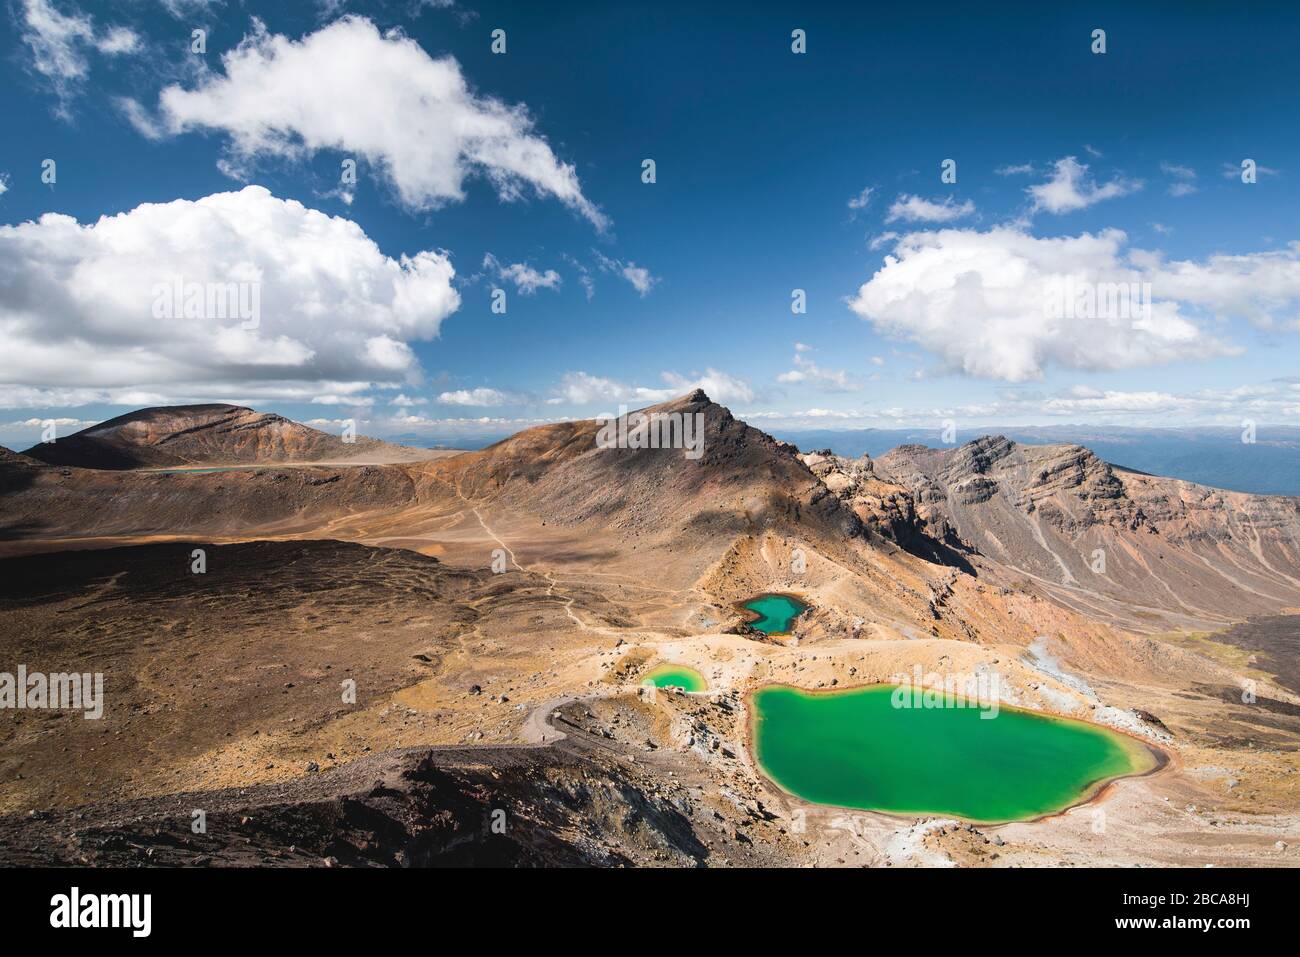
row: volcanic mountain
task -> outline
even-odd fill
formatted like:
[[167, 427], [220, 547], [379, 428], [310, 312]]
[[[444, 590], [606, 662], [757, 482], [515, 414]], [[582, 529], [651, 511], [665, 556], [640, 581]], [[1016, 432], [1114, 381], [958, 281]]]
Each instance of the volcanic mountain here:
[[37, 444], [23, 454], [50, 464], [109, 470], [197, 466], [356, 460], [381, 461], [408, 461], [426, 457], [426, 452], [361, 437], [352, 443], [277, 415], [225, 403], [147, 408], [119, 416], [54, 442]]
[[1122, 620], [1131, 627], [1149, 627], [1157, 621], [1195, 627], [1300, 604], [1300, 498], [1231, 492], [1114, 467], [1078, 445], [1026, 446], [1000, 436], [985, 436], [950, 450], [903, 445], [874, 460], [870, 471], [880, 482], [909, 491], [918, 520], [934, 537], [965, 542], [969, 550], [1048, 591], [1055, 600], [1095, 618]]
[[[703, 454], [693, 459], [681, 448], [600, 448], [598, 420], [571, 421], [530, 428], [481, 451], [428, 461], [400, 461], [411, 450], [359, 438], [356, 446], [277, 416], [223, 405], [145, 409], [29, 451], [33, 458], [119, 469], [153, 465], [336, 460], [320, 467], [204, 474], [67, 473], [12, 454], [6, 509], [11, 533], [77, 536], [303, 534], [324, 528], [334, 537], [384, 544], [444, 539], [448, 521], [510, 531], [520, 563], [599, 555], [633, 577], [650, 563], [664, 582], [732, 591], [795, 586], [788, 569], [796, 550], [856, 589], [866, 588], [906, 623], [907, 609], [933, 602], [958, 572], [1024, 590], [1083, 615], [1138, 630], [1221, 627], [1222, 623], [1300, 605], [1300, 499], [1230, 492], [1116, 468], [1078, 445], [1031, 446], [987, 436], [950, 450], [904, 445], [876, 459], [807, 454], [748, 425], [699, 391], [643, 411], [646, 415], [700, 417]], [[382, 461], [395, 451], [391, 464], [346, 468], [346, 462]], [[965, 609], [964, 626], [976, 621], [977, 609]], [[440, 549], [458, 547], [455, 534]]]
[[[478, 846], [485, 808], [511, 806], [511, 842], [499, 860], [567, 864], [595, 858], [650, 863], [905, 863], [914, 852], [966, 863], [1155, 862], [1239, 863], [1294, 832], [1294, 746], [1300, 699], [1279, 684], [1294, 678], [1295, 632], [1281, 617], [1245, 623], [1221, 643], [1197, 635], [1215, 624], [1299, 606], [1297, 500], [1229, 493], [1114, 468], [1079, 446], [1021, 446], [995, 436], [943, 451], [907, 445], [873, 461], [800, 450], [751, 427], [699, 391], [641, 412], [699, 426], [704, 443], [690, 449], [601, 442], [607, 422], [542, 424], [480, 451], [386, 463], [300, 461], [233, 470], [85, 469], [0, 454], [0, 655], [47, 671], [102, 672], [110, 692], [103, 721], [50, 721], [24, 709], [0, 727], [0, 842], [44, 861], [131, 861], [142, 847], [158, 862], [417, 863]], [[1168, 773], [1125, 783], [1107, 807], [1115, 840], [1099, 844], [1083, 814], [1019, 826], [996, 845], [970, 828], [920, 835], [913, 819], [873, 818], [846, 836], [837, 830], [843, 809], [809, 805], [763, 777], [753, 756], [748, 693], [771, 682], [813, 690], [869, 685], [914, 672], [974, 675], [992, 667], [1006, 681], [1006, 702], [1047, 713], [1087, 718], [1179, 752]], [[333, 454], [338, 448], [266, 437], [321, 433], [227, 406], [145, 411], [88, 431], [134, 462], [159, 450], [188, 462]], [[808, 606], [785, 636], [755, 631], [737, 605], [772, 592], [798, 596]], [[695, 669], [710, 685], [707, 695], [647, 694], [642, 679], [663, 661]], [[212, 840], [195, 837], [175, 808], [212, 810]], [[803, 840], [790, 823], [805, 811], [818, 840]], [[232, 421], [270, 422], [247, 441]], [[1229, 789], [1199, 771], [1233, 776]]]

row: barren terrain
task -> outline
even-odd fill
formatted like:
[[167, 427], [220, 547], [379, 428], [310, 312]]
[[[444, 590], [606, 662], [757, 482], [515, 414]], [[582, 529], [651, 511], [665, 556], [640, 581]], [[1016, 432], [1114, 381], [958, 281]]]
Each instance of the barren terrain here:
[[[989, 439], [944, 452], [907, 447], [874, 462], [803, 453], [743, 424], [698, 391], [661, 409], [705, 415], [705, 456], [694, 462], [675, 449], [597, 450], [592, 421], [537, 427], [482, 451], [417, 462], [180, 474], [56, 467], [8, 455], [0, 465], [0, 661], [105, 674], [105, 718], [55, 712], [5, 713], [0, 731], [0, 862], [327, 864], [512, 863], [927, 865], [1180, 864], [1296, 865], [1299, 833], [1300, 701], [1291, 667], [1299, 595], [1296, 500], [1238, 495], [1120, 471], [1069, 447], [1008, 447]], [[917, 665], [929, 673], [999, 669], [1009, 703], [1093, 720], [1142, 737], [1170, 757], [1158, 774], [1115, 782], [1094, 801], [1043, 821], [983, 827], [807, 805], [765, 780], [750, 757], [747, 694], [770, 680], [819, 689], [884, 681]], [[812, 605], [787, 639], [746, 633], [732, 603], [769, 591], [796, 592]], [[639, 675], [666, 660], [700, 670], [711, 690], [693, 696], [640, 688]], [[192, 810], [209, 810], [207, 835], [190, 832]], [[500, 808], [515, 826], [498, 836], [487, 823]], [[207, 572], [190, 571], [192, 549], [206, 549]], [[1107, 553], [1107, 575], [1091, 571], [1096, 548]], [[342, 700], [345, 680], [356, 680], [355, 703]]]

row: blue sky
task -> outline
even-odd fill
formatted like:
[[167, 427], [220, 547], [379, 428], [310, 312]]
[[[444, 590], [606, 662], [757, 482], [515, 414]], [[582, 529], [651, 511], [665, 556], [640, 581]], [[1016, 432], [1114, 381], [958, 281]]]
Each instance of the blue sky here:
[[[1300, 253], [1297, 29], [1283, 6], [1253, 10], [1093, 4], [1072, 13], [1028, 4], [986, 14], [963, 5], [852, 10], [804, 5], [369, 3], [271, 4], [190, 0], [8, 0], [0, 49], [0, 177], [0, 443], [26, 448], [52, 418], [62, 433], [147, 403], [233, 400], [329, 428], [355, 417], [365, 433], [442, 440], [641, 405], [700, 385], [737, 413], [781, 429], [1088, 422], [1141, 425], [1294, 424], [1299, 420]], [[257, 276], [261, 308], [255, 331], [223, 316], [157, 317], [155, 286], [174, 277], [210, 284]], [[1069, 276], [1081, 283], [1149, 282], [1151, 309], [1143, 315], [1044, 316], [1043, 298]], [[357, 184], [340, 183], [341, 161], [356, 159]], [[190, 52], [191, 30], [206, 29], [206, 53]], [[793, 29], [806, 30], [807, 53], [791, 52]], [[1255, 160], [1257, 182], [1242, 183], [1240, 163]], [[807, 312], [792, 313], [792, 290], [806, 291]], [[493, 288], [505, 290], [506, 313], [491, 312]], [[943, 160], [956, 160], [956, 183], [940, 180]], [[1094, 28], [1105, 29], [1106, 53], [1092, 53]], [[506, 53], [491, 52], [493, 30], [505, 30]], [[644, 159], [655, 160], [656, 183], [641, 182]], [[41, 182], [43, 160], [55, 160], [56, 182]]]

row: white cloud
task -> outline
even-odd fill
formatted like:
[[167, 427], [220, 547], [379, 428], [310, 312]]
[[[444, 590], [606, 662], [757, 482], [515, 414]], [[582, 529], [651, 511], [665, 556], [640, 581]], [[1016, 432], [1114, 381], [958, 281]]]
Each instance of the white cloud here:
[[512, 401], [512, 397], [505, 393], [492, 388], [481, 387], [468, 390], [460, 390], [444, 392], [437, 397], [438, 403], [461, 406], [472, 406], [491, 407], [505, 405]]
[[829, 392], [840, 392], [857, 391], [862, 387], [847, 371], [823, 369], [804, 354], [810, 349], [802, 343], [797, 343], [793, 361], [794, 369], [778, 374], [777, 381], [788, 384], [801, 384], [814, 386]]
[[1275, 382], [1229, 388], [1174, 392], [1147, 390], [1101, 390], [1079, 385], [1047, 395], [1009, 390], [998, 401], [958, 405], [947, 407], [895, 406], [876, 409], [841, 409], [761, 410], [736, 412], [739, 419], [764, 421], [768, 428], [805, 429], [933, 426], [937, 434], [943, 419], [954, 419], [970, 427], [1013, 427], [1018, 424], [1088, 423], [1151, 427], [1211, 425], [1239, 428], [1244, 417], [1265, 424], [1289, 424], [1300, 415], [1300, 390], [1293, 384]]
[[[1239, 180], [1243, 171], [1240, 163], [1223, 162], [1221, 169], [1222, 176], [1226, 179], [1233, 180]], [[1256, 163], [1255, 171], [1258, 178], [1262, 178], [1266, 176], [1275, 176], [1279, 174], [1281, 170]]]
[[958, 205], [951, 196], [945, 198], [940, 202], [931, 201], [916, 195], [904, 194], [897, 198], [890, 208], [885, 221], [890, 222], [900, 220], [930, 222], [947, 222], [973, 214], [975, 210], [974, 204], [969, 199]]
[[1090, 421], [1164, 426], [1170, 422], [1239, 425], [1243, 416], [1266, 422], [1288, 422], [1300, 414], [1300, 394], [1278, 382], [1223, 389], [1205, 389], [1186, 392], [1167, 392], [1151, 390], [1100, 390], [1084, 386], [1075, 386], [1051, 395], [1014, 398], [1003, 406], [1005, 414], [1014, 415], [1041, 413], [1057, 418], [1077, 419], [1082, 417]]
[[553, 404], [591, 405], [595, 403], [658, 404], [688, 393], [698, 388], [703, 389], [710, 398], [719, 403], [733, 401], [753, 401], [754, 393], [746, 383], [724, 372], [710, 368], [702, 375], [686, 376], [666, 371], [660, 375], [668, 387], [654, 388], [630, 385], [613, 379], [595, 376], [580, 371], [567, 373], [546, 403]]
[[67, 13], [63, 12], [50, 0], [23, 0], [21, 19], [21, 39], [31, 51], [31, 66], [46, 79], [59, 101], [58, 113], [66, 117], [69, 113], [69, 103], [90, 72], [88, 56], [93, 51], [109, 57], [135, 53], [142, 45], [139, 36], [129, 29], [118, 25], [98, 30], [93, 18], [71, 5], [66, 5]]
[[43, 428], [47, 423], [51, 423], [60, 429], [71, 427], [79, 430], [96, 424], [95, 420], [83, 420], [67, 417], [60, 417], [51, 419], [31, 418], [3, 423], [0, 427], [7, 430], [24, 428], [29, 429], [36, 429]]
[[383, 435], [394, 435], [403, 432], [434, 434], [440, 437], [469, 437], [477, 440], [489, 435], [504, 437], [530, 427], [565, 420], [560, 418], [490, 417], [492, 416], [435, 418], [419, 415], [400, 415], [363, 424], [369, 425], [368, 434]]
[[548, 269], [544, 272], [540, 272], [526, 263], [503, 264], [490, 253], [486, 253], [483, 262], [483, 267], [494, 272], [500, 280], [514, 283], [518, 292], [525, 295], [534, 295], [538, 289], [558, 290], [562, 281], [560, 274], [553, 269]]
[[1173, 180], [1167, 188], [1168, 194], [1174, 197], [1182, 197], [1199, 191], [1194, 182], [1197, 176], [1195, 169], [1188, 166], [1162, 161], [1160, 165], [1161, 171]]
[[900, 234], [894, 231], [888, 231], [877, 235], [869, 242], [869, 248], [874, 251], [879, 249], [895, 241], [899, 238]]
[[856, 195], [848, 200], [847, 207], [855, 213], [867, 207], [874, 191], [874, 187], [869, 186], [864, 188]]
[[754, 401], [755, 395], [751, 388], [744, 381], [719, 370], [709, 368], [703, 375], [693, 374], [685, 376], [670, 372], [661, 373], [661, 377], [669, 386], [669, 398], [688, 393], [696, 389], [703, 389], [710, 399], [718, 403]]
[[163, 138], [164, 132], [138, 101], [127, 97], [117, 97], [112, 101], [136, 131], [145, 138], [156, 141]]
[[357, 408], [368, 408], [374, 405], [376, 400], [372, 396], [364, 395], [329, 394], [313, 395], [309, 403], [316, 405], [339, 406], [347, 406]]
[[999, 176], [1027, 175], [1035, 172], [1034, 166], [1029, 162], [1024, 164], [1009, 164], [996, 168], [994, 172]]
[[400, 394], [390, 400], [389, 405], [397, 407], [410, 407], [427, 404], [427, 399], [423, 397], [409, 397], [404, 394]]
[[[1212, 260], [1209, 264], [1175, 263], [1165, 267], [1138, 251], [1126, 254], [1127, 237], [1119, 229], [1057, 238], [1039, 238], [1005, 226], [984, 232], [954, 229], [905, 235], [883, 266], [850, 300], [850, 307], [883, 334], [911, 340], [938, 356], [949, 370], [1012, 382], [1038, 378], [1053, 364], [1072, 369], [1109, 370], [1204, 358], [1240, 351], [1217, 340], [1185, 313], [1185, 307], [1239, 307], [1251, 296], [1251, 282], [1269, 276], [1275, 295], [1300, 293], [1297, 255], [1248, 257], [1254, 268], [1238, 263], [1236, 272]], [[1150, 309], [1110, 310], [1116, 315], [1097, 318], [1068, 318], [1051, 304], [1067, 284], [1152, 282]]]
[[1140, 181], [1117, 178], [1099, 186], [1090, 174], [1088, 165], [1079, 163], [1075, 157], [1068, 156], [1054, 163], [1054, 174], [1050, 180], [1027, 188], [1033, 200], [1035, 211], [1042, 210], [1056, 214], [1064, 213], [1086, 208], [1104, 200], [1124, 196], [1143, 187]]
[[[408, 341], [436, 337], [441, 322], [460, 305], [450, 261], [442, 252], [426, 251], [395, 259], [385, 256], [356, 223], [274, 197], [265, 188], [250, 186], [241, 191], [143, 206], [81, 226], [70, 216], [48, 213], [35, 222], [0, 227], [0, 393], [15, 388], [19, 399], [35, 390], [104, 390], [207, 398], [254, 395], [308, 400], [321, 395], [357, 396], [375, 380], [413, 378], [420, 370]], [[233, 296], [230, 310], [210, 309], [203, 302], [193, 318], [155, 318], [177, 280], [185, 285], [173, 314], [184, 316], [190, 288], [226, 291], [228, 283], [243, 283], [243, 306], [252, 306], [255, 293], [261, 322], [247, 329]]]
[[454, 57], [432, 58], [416, 41], [393, 29], [383, 34], [368, 20], [350, 15], [298, 40], [268, 33], [259, 21], [236, 48], [222, 55], [224, 71], [207, 76], [191, 91], [172, 85], [162, 91], [158, 109], [168, 133], [197, 129], [217, 129], [230, 135], [231, 154], [222, 168], [236, 173], [261, 156], [301, 158], [325, 149], [364, 158], [390, 180], [406, 208], [422, 210], [465, 199], [465, 180], [473, 175], [487, 178], [503, 201], [519, 200], [529, 188], [540, 196], [554, 197], [601, 229], [609, 225], [606, 216], [583, 194], [575, 168], [558, 159], [523, 105], [512, 106], [471, 90]]
[[225, 0], [161, 0], [162, 5], [173, 17], [180, 18], [206, 14], [212, 7], [221, 5]]
[[1152, 284], [1156, 295], [1189, 304], [1222, 318], [1242, 318], [1263, 329], [1279, 327], [1300, 332], [1300, 242], [1292, 242], [1283, 250], [1231, 255], [1215, 254], [1200, 262], [1185, 260], [1166, 261], [1158, 255], [1148, 254], [1141, 257], [1145, 275]]
[[608, 257], [597, 251], [595, 255], [602, 270], [619, 275], [631, 284], [641, 297], [645, 297], [660, 280], [652, 275], [648, 269], [641, 267], [630, 261], [626, 262]]

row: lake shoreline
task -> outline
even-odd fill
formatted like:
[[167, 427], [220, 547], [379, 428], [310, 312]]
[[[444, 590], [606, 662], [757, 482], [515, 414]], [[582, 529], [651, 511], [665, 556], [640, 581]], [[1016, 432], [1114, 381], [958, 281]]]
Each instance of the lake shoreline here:
[[782, 598], [802, 606], [800, 610], [790, 619], [790, 630], [782, 631], [764, 631], [760, 629], [754, 629], [769, 637], [787, 637], [793, 634], [793, 624], [796, 619], [812, 609], [813, 605], [801, 595], [793, 592], [764, 592], [759, 595], [731, 603], [731, 607], [741, 615], [744, 623], [752, 627], [756, 622], [761, 621], [767, 616], [751, 608], [747, 607], [746, 603], [759, 601], [764, 598]]
[[[878, 688], [897, 688], [897, 683], [878, 681], [842, 688], [806, 689], [784, 682], [765, 683], [747, 692], [744, 697], [746, 710], [746, 744], [751, 765], [760, 779], [786, 798], [815, 807], [879, 815], [892, 820], [907, 820], [930, 817], [951, 819], [961, 823], [989, 827], [999, 827], [1011, 824], [1039, 823], [1065, 814], [1082, 806], [1100, 801], [1119, 781], [1151, 777], [1174, 765], [1174, 755], [1134, 733], [1087, 719], [1047, 712], [999, 702], [998, 708], [1024, 713], [1038, 718], [1071, 721], [1117, 736], [1128, 748], [1145, 752], [1152, 761], [1151, 767], [1142, 770], [1104, 777], [1088, 785], [1077, 800], [1059, 809], [1029, 817], [1002, 819], [983, 819], [942, 812], [894, 811], [815, 801], [803, 797], [781, 784], [764, 767], [758, 756], [757, 737], [759, 714], [753, 699], [758, 692], [769, 689], [786, 689], [810, 697], [843, 695]], [[978, 709], [978, 705], [970, 705], [971, 710]]]

